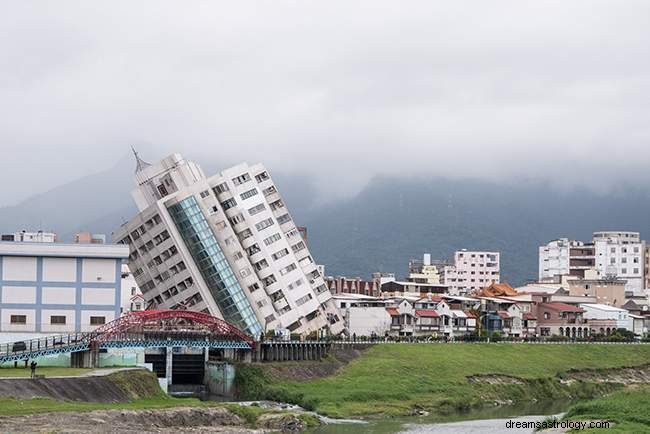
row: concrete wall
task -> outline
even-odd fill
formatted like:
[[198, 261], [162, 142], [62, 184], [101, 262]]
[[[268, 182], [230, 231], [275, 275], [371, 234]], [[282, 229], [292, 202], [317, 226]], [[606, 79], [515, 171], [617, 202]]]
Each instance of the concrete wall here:
[[225, 362], [206, 362], [205, 379], [205, 384], [209, 393], [218, 396], [232, 397], [234, 393], [235, 365]]

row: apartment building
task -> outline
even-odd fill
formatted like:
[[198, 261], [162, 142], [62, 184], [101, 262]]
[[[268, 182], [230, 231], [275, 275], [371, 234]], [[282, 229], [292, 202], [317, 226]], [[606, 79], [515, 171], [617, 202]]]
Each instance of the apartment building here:
[[595, 268], [604, 276], [626, 280], [625, 290], [633, 292], [636, 296], [644, 294], [645, 282], [645, 256], [646, 246], [645, 241], [641, 240], [639, 232], [594, 232], [593, 241], [595, 248]]
[[330, 276], [326, 276], [324, 279], [328, 288], [332, 294], [357, 294], [376, 297], [380, 295], [380, 288], [378, 280], [364, 280], [358, 277], [354, 278], [349, 278], [342, 276], [338, 276], [334, 277]]
[[253, 336], [276, 329], [286, 328], [295, 333], [307, 334], [313, 331], [327, 329], [335, 335], [343, 330], [343, 325], [321, 273], [267, 170], [260, 164], [250, 165], [243, 163], [207, 178], [200, 166], [175, 153], [152, 165], [145, 162], [136, 155], [137, 167], [135, 176], [136, 186], [132, 194], [140, 213], [114, 232], [114, 240], [130, 246], [129, 265], [146, 301], [160, 308], [199, 310], [220, 317]]
[[456, 295], [467, 294], [479, 290], [492, 284], [500, 282], [500, 252], [478, 251], [468, 251], [464, 249], [454, 253], [454, 266], [447, 266], [443, 268], [443, 284], [449, 287], [449, 294]]
[[416, 283], [437, 284], [441, 284], [440, 271], [437, 265], [432, 263], [430, 254], [427, 253], [423, 255], [423, 260], [411, 259], [409, 262], [409, 273], [407, 281]]
[[126, 246], [109, 244], [68, 244], [47, 242], [0, 242], [0, 342], [8, 342], [37, 337], [41, 335], [81, 332], [89, 331], [120, 316], [121, 263], [127, 257], [129, 250]]
[[0, 235], [0, 241], [21, 242], [38, 242], [42, 243], [47, 242], [52, 243], [56, 242], [57, 238], [57, 234], [52, 232], [38, 231], [29, 231], [23, 230], [18, 232], [3, 234]]
[[585, 271], [595, 267], [595, 249], [593, 244], [587, 244], [581, 241], [571, 240], [567, 238], [562, 238], [551, 241], [545, 245], [539, 247], [539, 277], [540, 281], [554, 279], [558, 276], [563, 276], [567, 275], [584, 278]]

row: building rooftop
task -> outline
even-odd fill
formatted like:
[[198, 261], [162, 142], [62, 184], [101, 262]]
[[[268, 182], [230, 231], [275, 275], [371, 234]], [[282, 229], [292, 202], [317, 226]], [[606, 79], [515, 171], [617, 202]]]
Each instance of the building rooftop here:
[[597, 309], [599, 310], [615, 312], [627, 312], [627, 310], [613, 306], [603, 304], [591, 303], [584, 303], [579, 305], [580, 307], [587, 308]]
[[539, 305], [546, 308], [563, 312], [570, 312], [581, 313], [585, 310], [577, 306], [564, 303], [556, 302], [552, 302], [550, 303], [544, 303]]
[[7, 256], [41, 256], [64, 257], [79, 257], [126, 259], [129, 254], [129, 246], [120, 244], [79, 244], [57, 243], [35, 243], [13, 242], [0, 242], [0, 255]]

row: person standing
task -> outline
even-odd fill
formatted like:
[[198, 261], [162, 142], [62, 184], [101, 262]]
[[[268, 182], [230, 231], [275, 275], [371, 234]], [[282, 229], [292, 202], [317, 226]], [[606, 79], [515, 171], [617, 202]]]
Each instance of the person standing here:
[[34, 379], [36, 375], [36, 371], [37, 363], [36, 361], [32, 361], [30, 365], [31, 373], [31, 378]]

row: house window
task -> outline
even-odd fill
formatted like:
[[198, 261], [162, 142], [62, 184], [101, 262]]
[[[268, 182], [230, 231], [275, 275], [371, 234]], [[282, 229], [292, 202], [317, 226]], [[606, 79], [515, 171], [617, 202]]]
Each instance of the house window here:
[[271, 217], [260, 222], [255, 225], [257, 230], [260, 231], [261, 231], [264, 229], [273, 225], [273, 219], [272, 221]]
[[50, 316], [50, 324], [55, 325], [65, 325], [66, 323], [66, 316], [58, 315], [52, 315], [54, 316]]
[[[90, 325], [101, 325], [105, 324], [105, 316], [90, 316]], [[135, 304], [135, 310], [140, 310], [140, 304], [138, 303], [139, 304]]]
[[11, 315], [10, 318], [10, 323], [13, 324], [26, 324], [26, 315]]
[[262, 182], [270, 178], [267, 173], [268, 172], [261, 172], [255, 176], [256, 181], [258, 182]]
[[213, 190], [218, 194], [223, 193], [229, 190], [229, 189], [226, 183], [224, 181], [224, 183], [217, 185]]
[[240, 194], [241, 199], [244, 200], [248, 198], [252, 197], [258, 194], [258, 190], [255, 188], [252, 189], [247, 191], [246, 191]]
[[210, 194], [208, 190], [205, 190], [200, 193], [201, 198], [205, 198], [209, 196], [209, 194]]
[[251, 180], [251, 178], [249, 174], [247, 173], [245, 173], [231, 180], [236, 185], [240, 185], [246, 182]]
[[265, 205], [263, 204], [259, 204], [249, 209], [248, 211], [251, 216], [255, 215], [265, 210]]
[[549, 312], [544, 312], [544, 319], [548, 320], [549, 318], [550, 320], [550, 316]]
[[222, 202], [221, 204], [224, 210], [227, 210], [235, 206], [236, 206], [236, 202], [233, 197]]

